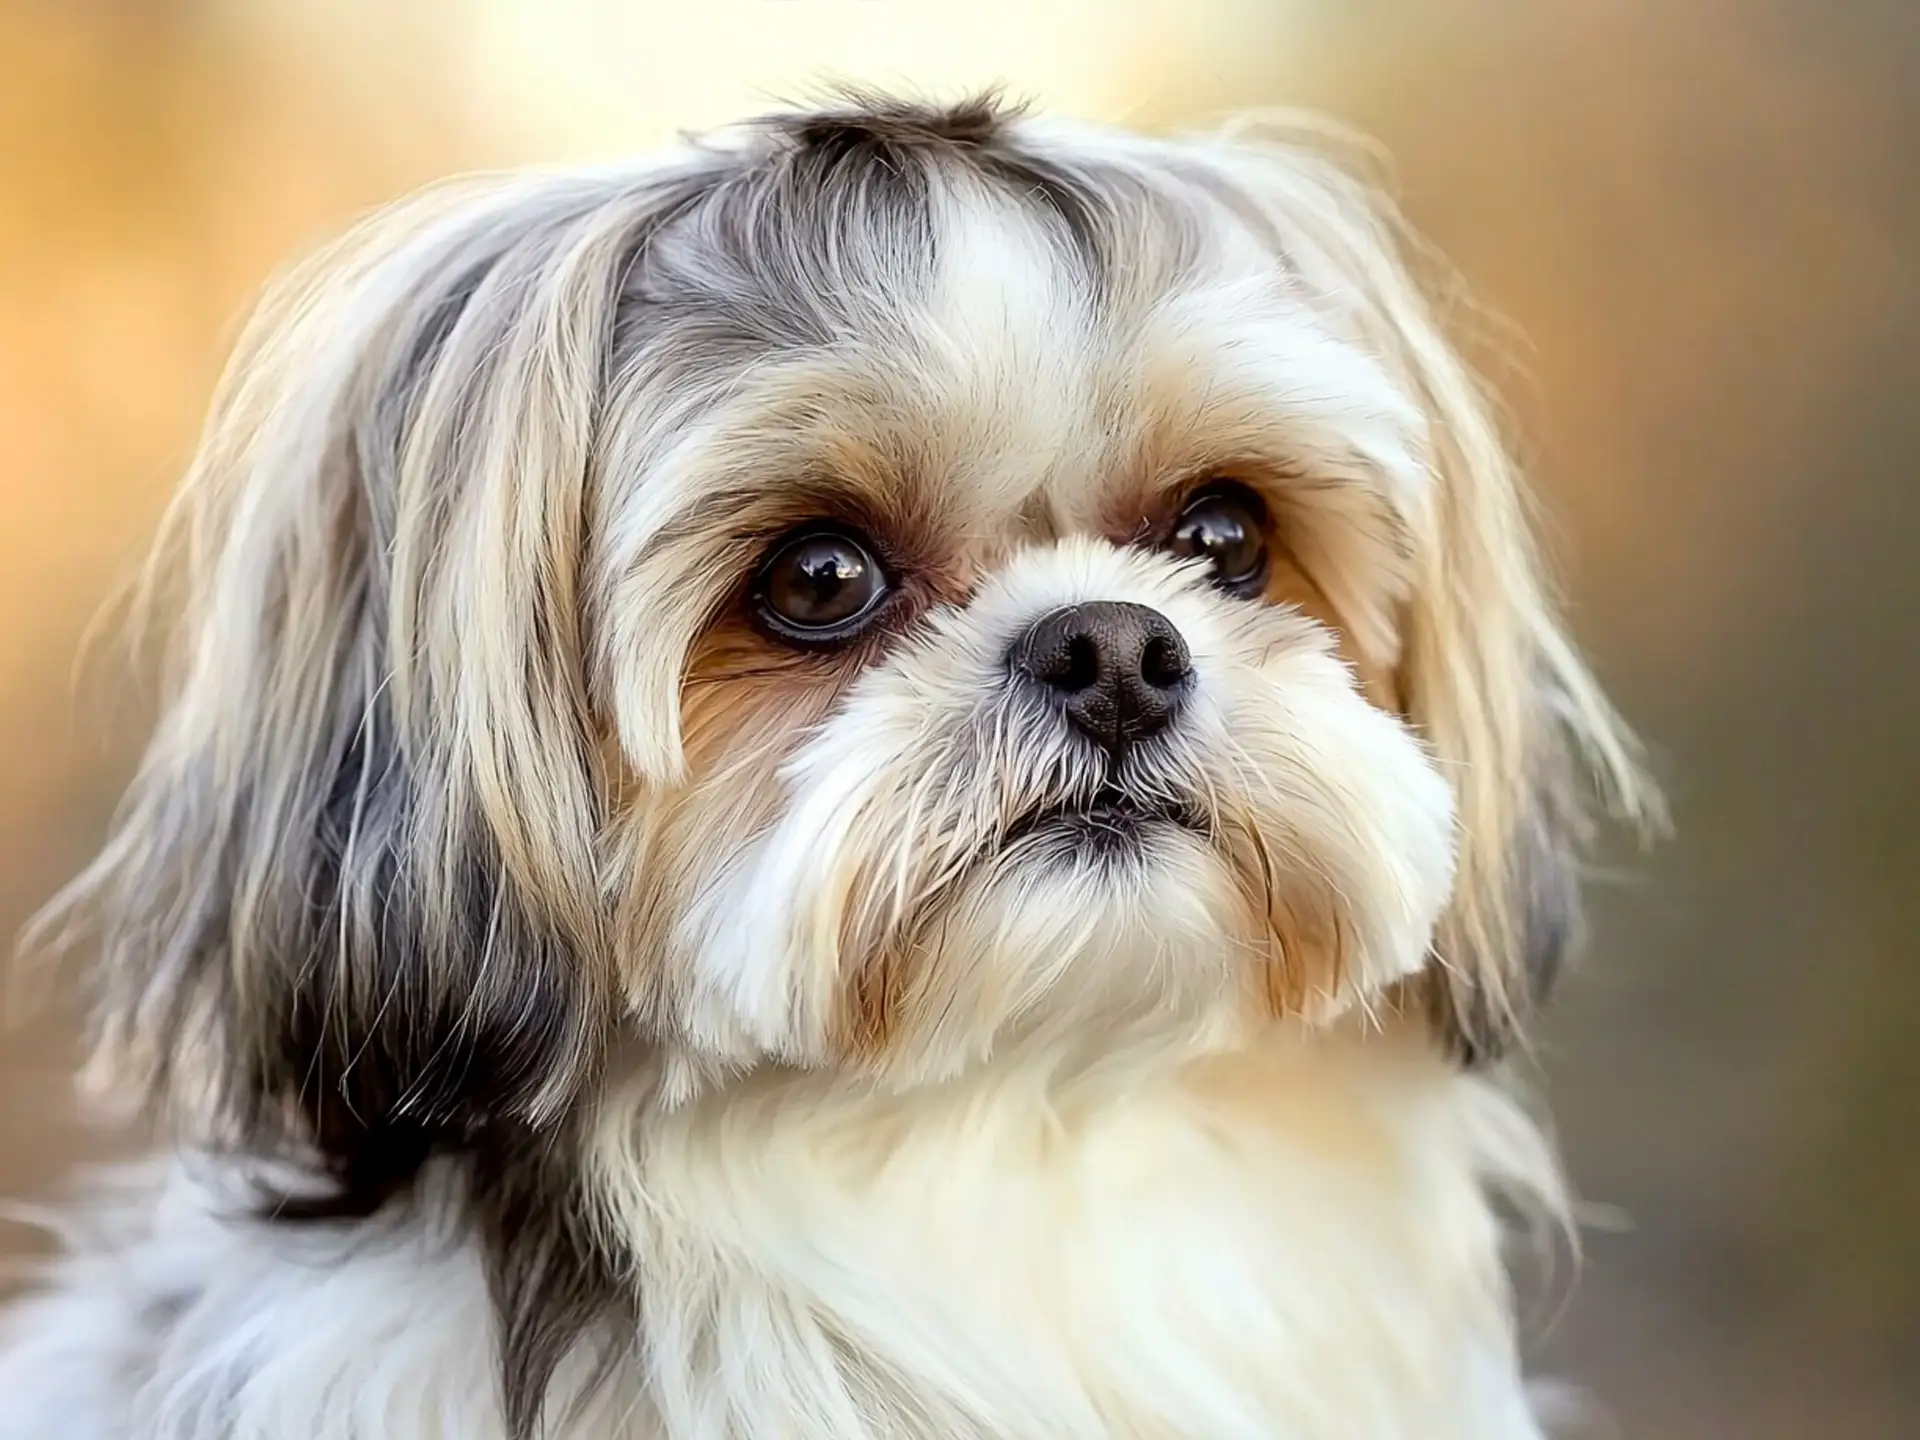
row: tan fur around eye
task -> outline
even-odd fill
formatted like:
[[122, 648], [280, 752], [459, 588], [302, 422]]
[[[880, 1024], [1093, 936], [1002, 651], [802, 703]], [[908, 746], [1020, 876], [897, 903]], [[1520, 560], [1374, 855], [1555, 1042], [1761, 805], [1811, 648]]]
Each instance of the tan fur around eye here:
[[1398, 714], [1402, 702], [1392, 670], [1365, 655], [1353, 640], [1331, 602], [1298, 562], [1282, 549], [1276, 552], [1264, 597], [1267, 603], [1292, 607], [1329, 630], [1334, 635], [1337, 653], [1352, 667], [1366, 699], [1383, 710]]

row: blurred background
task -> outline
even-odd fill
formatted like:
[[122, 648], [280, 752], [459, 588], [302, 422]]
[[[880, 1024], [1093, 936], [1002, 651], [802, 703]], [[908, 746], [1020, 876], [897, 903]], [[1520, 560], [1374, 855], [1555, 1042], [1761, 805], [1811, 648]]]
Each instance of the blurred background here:
[[[1604, 1214], [1570, 1302], [1540, 1307], [1539, 1364], [1595, 1393], [1614, 1433], [1636, 1439], [1920, 1435], [1920, 430], [1920, 5], [1913, 0], [693, 0], [0, 0], [0, 932], [11, 932], [96, 845], [142, 729], [144, 690], [115, 647], [76, 681], [83, 632], [137, 559], [181, 467], [234, 325], [270, 269], [372, 205], [451, 170], [632, 151], [845, 75], [949, 95], [997, 79], [1064, 112], [1161, 129], [1250, 104], [1312, 104], [1373, 132], [1397, 155], [1405, 205], [1513, 331], [1479, 356], [1505, 390], [1528, 449], [1578, 631], [1622, 706], [1646, 733], [1672, 792], [1679, 837], [1645, 858], [1625, 852], [1596, 896], [1596, 944], [1553, 1015], [1543, 1059], [1575, 1181]], [[84, 1148], [67, 1123], [68, 1030], [39, 1018], [0, 1038], [0, 1195], [43, 1195]]]

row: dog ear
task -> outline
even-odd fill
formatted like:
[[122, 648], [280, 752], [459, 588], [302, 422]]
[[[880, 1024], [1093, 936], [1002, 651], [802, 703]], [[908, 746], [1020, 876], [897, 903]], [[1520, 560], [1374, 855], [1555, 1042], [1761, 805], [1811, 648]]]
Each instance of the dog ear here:
[[595, 426], [622, 278], [661, 195], [635, 183], [532, 176], [442, 193], [379, 217], [280, 285], [242, 338], [153, 573], [183, 580], [182, 622], [159, 726], [101, 856], [42, 917], [40, 936], [95, 944], [96, 1063], [208, 1143], [317, 1149], [348, 1195], [372, 1202], [433, 1148], [494, 1124], [549, 1125], [594, 1070], [609, 1000], [596, 861], [601, 821], [578, 589]]
[[1561, 718], [1543, 695], [1525, 770], [1515, 777], [1509, 803], [1510, 828], [1499, 856], [1498, 883], [1505, 885], [1504, 905], [1492, 907], [1483, 894], [1476, 905], [1461, 896], [1443, 921], [1436, 943], [1437, 968], [1414, 983], [1415, 996], [1428, 1012], [1444, 1045], [1470, 1067], [1494, 1063], [1505, 1057], [1547, 1000], [1583, 935], [1579, 869], [1593, 830], [1582, 803]]
[[1257, 196], [1276, 252], [1303, 285], [1337, 303], [1337, 321], [1386, 365], [1425, 416], [1428, 493], [1408, 518], [1409, 573], [1395, 686], [1402, 708], [1454, 789], [1458, 830], [1455, 891], [1437, 929], [1431, 968], [1403, 986], [1402, 1002], [1431, 1014], [1444, 1044], [1468, 1061], [1491, 1062], [1509, 1049], [1558, 974], [1577, 930], [1577, 862], [1589, 832], [1583, 801], [1592, 794], [1623, 818], [1650, 828], [1660, 822], [1660, 799], [1640, 768], [1635, 744], [1562, 632], [1530, 534], [1521, 478], [1500, 435], [1493, 406], [1434, 316], [1456, 287], [1385, 199], [1367, 147], [1318, 123], [1256, 116], [1230, 129], [1220, 168]]

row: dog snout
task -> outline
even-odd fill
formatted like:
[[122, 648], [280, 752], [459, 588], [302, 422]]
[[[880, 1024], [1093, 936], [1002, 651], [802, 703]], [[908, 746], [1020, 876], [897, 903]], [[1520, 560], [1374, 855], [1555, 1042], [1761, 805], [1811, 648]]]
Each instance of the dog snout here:
[[1177, 627], [1161, 612], [1141, 604], [1101, 600], [1054, 609], [1032, 624], [1014, 645], [1010, 658], [1015, 675], [1045, 694], [1075, 728], [1117, 760], [1128, 747], [1165, 729], [1175, 719], [1192, 685], [1191, 655]]

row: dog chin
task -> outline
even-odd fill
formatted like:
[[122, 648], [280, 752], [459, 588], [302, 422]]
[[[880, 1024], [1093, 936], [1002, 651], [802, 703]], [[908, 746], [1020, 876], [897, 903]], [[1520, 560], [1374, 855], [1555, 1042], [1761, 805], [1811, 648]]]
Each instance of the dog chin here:
[[937, 915], [924, 922], [903, 998], [874, 1066], [891, 1083], [916, 1084], [945, 1079], [999, 1056], [1047, 1051], [1064, 1064], [1110, 1056], [1119, 1046], [1166, 1053], [1213, 1049], [1239, 1033], [1248, 1010], [1244, 993], [1257, 927], [1250, 905], [1225, 864], [1189, 821], [1144, 811], [1099, 806], [1044, 813], [1023, 824], [996, 855], [971, 873]]

